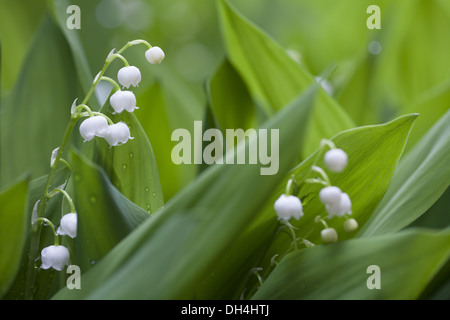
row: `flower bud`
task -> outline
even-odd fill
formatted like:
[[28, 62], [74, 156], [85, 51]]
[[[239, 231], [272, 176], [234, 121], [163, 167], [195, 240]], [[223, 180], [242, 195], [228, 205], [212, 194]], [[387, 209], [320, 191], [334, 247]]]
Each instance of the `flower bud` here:
[[149, 49], [145, 52], [145, 56], [148, 62], [152, 64], [159, 64], [164, 60], [165, 56], [165, 54], [161, 48], [155, 46]]
[[110, 103], [113, 108], [115, 111], [115, 113], [120, 113], [124, 110], [128, 111], [129, 112], [133, 112], [136, 108], [137, 110], [136, 103], [136, 98], [133, 92], [129, 91], [117, 91], [111, 96], [110, 101]]
[[85, 142], [88, 141], [92, 140], [95, 136], [99, 136], [108, 126], [108, 123], [106, 119], [102, 116], [94, 116], [89, 118], [88, 118], [82, 122], [79, 129], [80, 133], [83, 138]]
[[324, 160], [325, 164], [331, 172], [342, 172], [345, 168], [347, 165], [348, 161], [348, 157], [346, 153], [341, 149], [339, 149], [335, 148], [330, 150], [325, 153]]
[[322, 240], [326, 243], [333, 243], [338, 241], [338, 235], [335, 229], [333, 228], [326, 228], [321, 231], [321, 236]]
[[345, 231], [349, 233], [354, 231], [358, 229], [358, 222], [354, 219], [352, 218], [345, 221], [343, 226]]
[[120, 122], [113, 125], [108, 126], [103, 133], [103, 135], [104, 139], [108, 142], [110, 146], [118, 146], [118, 145], [126, 143], [129, 139], [133, 139], [130, 135], [130, 131], [127, 125], [123, 122]]
[[141, 79], [141, 75], [140, 71], [137, 67], [133, 66], [128, 66], [120, 69], [117, 76], [119, 83], [125, 87], [125, 88], [129, 88], [132, 84], [135, 88], [140, 83]]
[[70, 255], [68, 249], [65, 247], [60, 245], [56, 246], [52, 245], [45, 248], [41, 251], [41, 262], [42, 260], [41, 269], [47, 269], [52, 268], [56, 270], [61, 271], [63, 267], [69, 265]]
[[57, 234], [60, 235], [66, 235], [74, 239], [77, 235], [77, 214], [75, 213], [70, 213], [63, 216], [60, 222], [60, 226], [57, 230]]
[[303, 209], [302, 204], [299, 198], [291, 195], [287, 195], [283, 194], [276, 200], [274, 204], [274, 208], [277, 214], [279, 220], [288, 220], [291, 218], [300, 219], [303, 215]]

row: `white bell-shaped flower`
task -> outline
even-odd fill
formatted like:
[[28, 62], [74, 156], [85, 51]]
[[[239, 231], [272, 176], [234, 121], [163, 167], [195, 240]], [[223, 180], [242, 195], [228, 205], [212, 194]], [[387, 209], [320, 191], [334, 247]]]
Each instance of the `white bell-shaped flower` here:
[[279, 220], [288, 220], [291, 218], [300, 219], [303, 215], [303, 207], [301, 202], [299, 198], [295, 196], [282, 194], [274, 203], [274, 208], [277, 214]]
[[92, 140], [95, 136], [101, 136], [102, 132], [108, 127], [108, 123], [105, 117], [101, 116], [95, 116], [88, 118], [82, 122], [79, 129], [80, 133], [83, 138], [85, 142], [88, 141]]
[[351, 219], [346, 220], [343, 225], [345, 231], [349, 233], [354, 231], [358, 229], [358, 223], [355, 219], [351, 218]]
[[41, 251], [41, 262], [42, 260], [41, 269], [47, 269], [52, 268], [56, 270], [61, 271], [65, 266], [69, 265], [70, 257], [69, 252], [67, 248], [61, 245], [56, 246], [52, 245], [45, 248]]
[[117, 124], [111, 125], [105, 130], [103, 135], [104, 139], [108, 142], [110, 146], [118, 146], [118, 145], [126, 143], [129, 139], [133, 139], [134, 138], [130, 136], [130, 131], [128, 126], [123, 122], [118, 122]]
[[135, 87], [140, 83], [141, 79], [141, 75], [140, 71], [137, 67], [133, 66], [128, 66], [120, 69], [117, 76], [119, 83], [125, 87], [125, 88], [129, 88], [131, 85]]
[[159, 64], [163, 61], [165, 57], [165, 53], [164, 52], [160, 47], [155, 46], [149, 49], [145, 52], [145, 56], [148, 62], [152, 64]]
[[57, 234], [60, 235], [66, 235], [74, 239], [77, 235], [77, 214], [75, 213], [69, 213], [65, 215], [64, 215], [61, 220], [60, 222], [60, 226], [57, 230]]
[[341, 172], [346, 168], [348, 161], [348, 157], [346, 153], [341, 149], [335, 148], [326, 152], [324, 158], [325, 165], [327, 166], [330, 171], [335, 172]]
[[136, 98], [133, 92], [129, 91], [116, 91], [111, 97], [110, 99], [110, 103], [116, 113], [120, 113], [124, 110], [131, 112], [132, 112], [139, 107], [136, 106]]
[[332, 204], [339, 203], [341, 199], [341, 196], [342, 192], [338, 187], [334, 186], [330, 186], [328, 187], [322, 188], [320, 192], [319, 193], [319, 197], [322, 203], [326, 205], [327, 204]]
[[326, 204], [326, 209], [330, 217], [336, 216], [341, 217], [345, 214], [351, 214], [352, 212], [351, 208], [352, 204], [350, 198], [347, 193], [341, 193], [341, 194], [340, 198], [338, 202], [330, 203]]
[[326, 243], [333, 243], [338, 241], [338, 235], [335, 229], [333, 228], [326, 228], [321, 231], [321, 235], [322, 241], [324, 241]]

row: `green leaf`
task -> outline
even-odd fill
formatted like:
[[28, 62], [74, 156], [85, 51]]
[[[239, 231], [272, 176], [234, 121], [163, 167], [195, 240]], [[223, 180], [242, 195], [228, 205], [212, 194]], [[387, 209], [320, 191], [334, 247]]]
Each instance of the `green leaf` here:
[[[450, 255], [450, 232], [434, 232], [422, 230], [413, 230], [387, 236], [379, 236], [368, 239], [355, 239], [330, 245], [324, 245], [291, 253], [282, 260], [253, 297], [255, 299], [318, 299], [322, 300], [329, 299], [355, 300], [370, 299], [414, 299], [418, 297], [428, 282], [446, 261]], [[371, 276], [374, 271], [367, 271], [370, 265], [377, 265], [380, 269], [380, 289], [368, 289], [367, 283], [372, 281]]]
[[[220, 0], [219, 5], [219, 11], [222, 25], [222, 30], [228, 57], [235, 68], [244, 80], [253, 96], [262, 106], [269, 115], [286, 105], [303, 90], [315, 82], [314, 77], [306, 71], [288, 55], [289, 54], [267, 35], [236, 12], [225, 0]], [[354, 127], [353, 122], [333, 98], [321, 89], [318, 94], [311, 121], [308, 125], [308, 133], [303, 156], [305, 157], [315, 150], [321, 139], [330, 137], [341, 131]]]
[[40, 26], [29, 52], [20, 77], [13, 91], [1, 105], [0, 132], [0, 175], [2, 184], [8, 183], [24, 172], [30, 171], [33, 179], [46, 173], [49, 167], [52, 150], [58, 146], [70, 117], [70, 107], [77, 94], [77, 89], [73, 80], [75, 73], [70, 51], [66, 44], [63, 36], [51, 20], [47, 17]]
[[406, 113], [419, 113], [420, 115], [416, 123], [406, 146], [406, 152], [409, 152], [415, 145], [431, 128], [434, 124], [438, 122], [450, 108], [450, 79], [449, 79], [426, 91], [412, 102], [404, 107], [403, 112]]
[[450, 49], [450, 43], [446, 41], [450, 28], [450, 13], [444, 9], [442, 4], [437, 1], [413, 1], [409, 2], [391, 1], [384, 12], [390, 12], [391, 15], [380, 31], [384, 34], [380, 39], [383, 50], [377, 62], [377, 67], [373, 75], [374, 92], [379, 93], [376, 97], [379, 104], [387, 106], [394, 110], [400, 110], [424, 92], [448, 79], [448, 71], [450, 67], [450, 62], [446, 54]]
[[84, 272], [91, 267], [113, 248], [121, 240], [129, 233], [149, 217], [148, 213], [130, 201], [113, 186], [101, 168], [90, 162], [82, 156], [72, 152], [73, 178], [75, 198], [75, 205], [77, 209], [78, 219], [78, 229], [76, 241], [76, 263]]
[[447, 112], [406, 156], [401, 162], [389, 188], [383, 200], [371, 217], [366, 226], [357, 234], [362, 237], [390, 233], [400, 230], [416, 219], [435, 203], [448, 187], [450, 182], [450, 139], [450, 111]]
[[[60, 299], [74, 298], [109, 299], [151, 299], [192, 298], [199, 283], [205, 274], [218, 260], [233, 239], [235, 239], [252, 219], [262, 204], [292, 164], [301, 149], [301, 139], [293, 142], [292, 137], [298, 137], [301, 133], [295, 124], [300, 124], [301, 129], [306, 122], [316, 89], [312, 88], [273, 118], [264, 128], [270, 129], [279, 128], [279, 173], [274, 175], [260, 175], [260, 165], [216, 165], [209, 168], [188, 187], [174, 197], [159, 211], [120, 243], [91, 270], [84, 275], [84, 286], [77, 292], [66, 290], [61, 291], [53, 298]], [[237, 153], [248, 153], [248, 143], [242, 143], [237, 146]], [[252, 141], [258, 137], [253, 135]]]
[[[246, 288], [245, 295], [251, 294], [250, 290], [252, 286], [247, 284], [245, 280], [249, 278], [249, 270], [255, 267], [263, 267], [263, 273], [267, 273], [272, 259], [276, 255], [280, 258], [283, 253], [290, 249], [291, 241], [290, 237], [278, 231], [280, 226], [273, 208], [274, 203], [279, 196], [284, 193], [288, 179], [292, 177], [301, 185], [298, 195], [304, 204], [304, 215], [298, 222], [292, 219], [291, 223], [298, 228], [297, 237], [305, 238], [316, 244], [322, 243], [320, 233], [322, 225], [314, 222], [316, 215], [327, 216], [325, 208], [319, 199], [318, 194], [322, 186], [317, 184], [301, 184], [305, 179], [317, 177], [316, 173], [311, 170], [312, 165], [316, 165], [325, 169], [333, 185], [338, 186], [344, 192], [348, 193], [352, 201], [352, 217], [356, 219], [360, 225], [364, 225], [378, 205], [387, 189], [401, 155], [408, 136], [417, 115], [410, 115], [401, 117], [387, 124], [362, 127], [345, 131], [335, 136], [332, 140], [338, 148], [344, 149], [350, 159], [347, 167], [342, 173], [332, 173], [326, 170], [322, 159], [324, 154], [329, 149], [324, 148], [317, 151], [290, 172], [267, 200], [264, 207], [252, 222], [224, 254], [218, 264], [219, 268], [211, 271], [206, 280], [199, 287], [199, 291], [211, 298], [238, 299], [241, 292]], [[335, 217], [327, 221], [330, 227], [334, 227], [338, 232], [340, 240], [356, 236], [355, 233], [348, 234], [344, 232], [343, 227], [344, 218]], [[254, 275], [249, 280], [253, 282], [257, 279]], [[304, 247], [299, 240], [299, 247]]]
[[[148, 88], [142, 95], [138, 97], [138, 106], [142, 106], [135, 113], [151, 143], [153, 149], [161, 185], [165, 199], [169, 199], [175, 194], [195, 176], [195, 168], [188, 166], [175, 165], [172, 160], [171, 154], [174, 143], [171, 139], [172, 132], [176, 127], [172, 120], [176, 115], [171, 113], [171, 107], [165, 95], [163, 85], [158, 82]], [[187, 115], [184, 114], [180, 115], [181, 118]], [[191, 117], [187, 116], [185, 121]]]
[[258, 127], [257, 122], [256, 108], [245, 84], [237, 72], [233, 67], [228, 60], [224, 60], [210, 80], [208, 89], [209, 93], [210, 106], [213, 112], [216, 125], [224, 134], [226, 129], [236, 129], [241, 128], [245, 130], [252, 128]]
[[23, 179], [7, 190], [0, 193], [0, 282], [0, 298], [6, 292], [13, 281], [15, 276], [18, 271], [26, 237], [25, 219], [26, 215], [25, 210], [27, 197], [28, 179]]
[[[105, 171], [109, 178], [117, 189], [130, 200], [142, 208], [150, 213], [155, 212], [162, 207], [164, 203], [162, 191], [156, 162], [152, 147], [143, 128], [133, 113], [123, 112], [121, 114], [113, 115], [106, 111], [104, 107], [103, 112], [112, 118], [114, 123], [122, 121], [126, 123], [130, 129], [131, 135], [134, 139], [130, 140], [125, 144], [117, 147], [111, 148], [105, 140], [98, 140], [96, 147], [95, 160]], [[142, 106], [143, 109], [148, 106]]]
[[85, 94], [88, 92], [94, 78], [90, 70], [89, 64], [83, 48], [79, 34], [76, 30], [70, 30], [67, 26], [67, 20], [69, 16], [66, 9], [72, 4], [67, 0], [51, 0], [47, 2], [56, 23], [65, 37], [70, 47], [76, 67], [78, 78]]

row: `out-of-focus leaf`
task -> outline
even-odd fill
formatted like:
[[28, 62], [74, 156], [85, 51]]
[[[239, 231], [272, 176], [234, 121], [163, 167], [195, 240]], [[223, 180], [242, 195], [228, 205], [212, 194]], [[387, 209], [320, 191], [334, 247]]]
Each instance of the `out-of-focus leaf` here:
[[0, 90], [3, 98], [13, 87], [19, 74], [27, 52], [45, 8], [45, 1], [23, 0], [21, 1], [0, 1], [0, 32], [2, 48], [2, 61], [0, 77], [1, 79], [1, 85]]
[[0, 279], [0, 298], [7, 291], [18, 271], [26, 237], [25, 217], [26, 217], [25, 211], [27, 195], [28, 179], [24, 179], [7, 190], [0, 193]]
[[389, 5], [383, 13], [382, 24], [380, 43], [382, 47], [382, 52], [377, 62], [377, 67], [373, 75], [374, 91], [378, 93], [377, 99], [379, 104], [388, 106], [392, 110], [403, 111], [404, 107], [424, 92], [444, 81], [448, 78], [448, 71], [450, 67], [450, 62], [446, 54], [450, 49], [450, 42], [446, 40], [450, 30], [450, 14], [439, 1], [426, 1], [414, 0], [412, 1], [390, 1]]
[[236, 129], [240, 128], [245, 130], [257, 127], [257, 110], [247, 89], [244, 82], [228, 60], [224, 60], [219, 67], [211, 79], [208, 86], [210, 99], [210, 106], [213, 112], [216, 128], [221, 129], [224, 135], [227, 129]]
[[48, 169], [52, 150], [59, 145], [70, 116], [70, 107], [77, 94], [77, 87], [74, 83], [75, 70], [71, 58], [71, 53], [61, 33], [48, 17], [41, 25], [29, 52], [20, 77], [13, 91], [1, 105], [0, 132], [0, 162], [0, 178], [2, 184], [8, 183], [24, 172], [29, 170], [34, 178], [44, 174]]
[[[298, 182], [301, 187], [298, 194], [304, 205], [304, 216], [298, 221], [292, 219], [291, 223], [298, 228], [297, 236], [306, 239], [315, 244], [323, 243], [320, 236], [322, 225], [315, 223], [315, 217], [319, 215], [323, 217], [328, 216], [325, 207], [319, 199], [318, 194], [323, 185], [314, 184], [301, 184], [305, 179], [318, 177], [318, 174], [311, 170], [312, 165], [316, 165], [325, 169], [333, 185], [337, 186], [344, 192], [348, 193], [352, 202], [352, 217], [356, 219], [360, 225], [364, 225], [378, 205], [387, 189], [401, 155], [409, 133], [417, 115], [407, 115], [386, 124], [362, 127], [349, 130], [340, 133], [331, 139], [337, 147], [342, 149], [347, 153], [349, 160], [347, 168], [342, 173], [332, 173], [327, 170], [322, 159], [327, 148], [320, 149], [313, 154], [290, 172], [267, 200], [262, 210], [222, 257], [217, 270], [212, 270], [209, 276], [199, 288], [199, 294], [214, 298], [237, 299], [240, 293], [245, 290], [245, 295], [251, 294], [249, 285], [244, 280], [248, 278], [252, 281], [257, 279], [255, 275], [248, 273], [253, 267], [263, 267], [261, 274], [268, 272], [272, 257], [276, 255], [280, 256], [290, 248], [291, 240], [286, 234], [277, 232], [280, 226], [273, 208], [275, 200], [285, 191], [287, 181], [292, 177]], [[344, 218], [335, 217], [327, 221], [330, 227], [334, 227], [338, 232], [340, 240], [355, 236], [355, 233], [348, 234], [343, 229]], [[299, 240], [299, 248], [304, 247]]]
[[[414, 299], [418, 297], [428, 282], [447, 260], [450, 255], [450, 232], [433, 232], [418, 229], [387, 236], [379, 236], [367, 239], [355, 239], [334, 244], [320, 246], [291, 253], [279, 262], [271, 274], [255, 294], [254, 299], [352, 299], [360, 300], [367, 299]], [[376, 274], [367, 268], [372, 265], [379, 266], [380, 289], [368, 289], [367, 282], [372, 283], [371, 276]]]
[[448, 111], [407, 155], [401, 162], [383, 199], [367, 223], [357, 234], [362, 237], [391, 233], [401, 229], [416, 219], [428, 209], [442, 195], [449, 185], [450, 181], [450, 125], [450, 111]]
[[46, 3], [48, 3], [54, 19], [65, 37], [70, 47], [76, 67], [76, 72], [81, 85], [85, 94], [88, 92], [94, 78], [90, 70], [89, 63], [86, 56], [77, 30], [67, 28], [67, 19], [70, 17], [66, 10], [71, 6], [71, 1], [67, 0], [51, 0]]
[[[117, 246], [98, 264], [84, 276], [86, 285], [76, 292], [65, 290], [60, 291], [54, 298], [59, 299], [75, 298], [110, 299], [124, 298], [131, 299], [157, 299], [192, 298], [199, 283], [205, 274], [218, 260], [233, 239], [236, 238], [254, 216], [265, 199], [289, 168], [301, 149], [301, 139], [297, 139], [293, 142], [291, 137], [299, 137], [299, 132], [295, 124], [305, 124], [317, 88], [313, 88], [280, 112], [263, 127], [267, 129], [279, 128], [279, 173], [274, 175], [260, 175], [260, 165], [215, 165], [206, 170], [195, 182], [178, 194], [150, 219]], [[248, 143], [240, 143], [236, 149], [238, 153], [248, 153], [249, 145], [260, 135], [252, 137]]]
[[[315, 79], [288, 55], [289, 54], [267, 35], [236, 12], [225, 0], [218, 1], [222, 27], [222, 31], [229, 59], [246, 83], [251, 93], [269, 115], [286, 105], [304, 89], [313, 83]], [[324, 90], [320, 90], [315, 104], [312, 118], [308, 126], [308, 132], [303, 155], [305, 157], [314, 151], [322, 138], [332, 136], [341, 131], [354, 127], [352, 120], [342, 109], [335, 100], [328, 95]]]
[[438, 120], [442, 118], [447, 111], [450, 110], [450, 77], [448, 80], [428, 90], [422, 94], [414, 101], [409, 104], [403, 109], [405, 113], [419, 113], [420, 115], [408, 140], [408, 143], [406, 147], [406, 152], [412, 149], [417, 142], [425, 135]]
[[147, 212], [133, 203], [121, 194], [111, 183], [103, 171], [82, 156], [72, 152], [74, 194], [75, 192], [75, 204], [78, 216], [78, 229], [76, 241], [76, 263], [81, 269], [84, 272], [91, 267], [113, 248], [122, 239], [146, 219], [150, 216]]

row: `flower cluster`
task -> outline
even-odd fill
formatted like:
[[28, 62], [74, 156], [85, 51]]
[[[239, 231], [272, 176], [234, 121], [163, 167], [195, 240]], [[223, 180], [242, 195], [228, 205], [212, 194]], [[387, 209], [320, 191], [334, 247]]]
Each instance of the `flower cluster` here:
[[[128, 125], [124, 122], [115, 123], [103, 113], [92, 111], [86, 104], [98, 83], [102, 80], [112, 82], [116, 91], [110, 96], [110, 105], [114, 110], [113, 114], [125, 112], [133, 112], [138, 109], [134, 93], [129, 90], [122, 90], [116, 81], [103, 75], [110, 63], [116, 58], [121, 59], [125, 65], [118, 71], [117, 79], [123, 89], [127, 89], [131, 86], [137, 87], [141, 81], [141, 72], [137, 67], [129, 65], [127, 60], [120, 54], [132, 45], [141, 44], [146, 44], [149, 48], [145, 53], [145, 57], [150, 64], [160, 64], [165, 56], [160, 47], [153, 47], [147, 42], [143, 40], [133, 40], [116, 53], [114, 49], [107, 57], [103, 70], [96, 76], [89, 92], [82, 104], [77, 106], [74, 101], [71, 111], [73, 123], [71, 129], [77, 120], [82, 117], [88, 117], [79, 125], [79, 132], [85, 143], [97, 137], [105, 139], [111, 147], [123, 144], [132, 139]], [[54, 244], [41, 249], [41, 269], [47, 269], [52, 268], [59, 271], [70, 264], [70, 253], [68, 248], [59, 244], [59, 236], [65, 236], [76, 239], [77, 233], [78, 217], [72, 200], [68, 193], [64, 190], [65, 184], [48, 192], [49, 180], [43, 197], [44, 205], [40, 207], [40, 199], [35, 205], [32, 216], [33, 226], [42, 223], [52, 229], [54, 236]], [[46, 201], [58, 193], [62, 194], [71, 206], [71, 212], [64, 215], [57, 230], [51, 221], [43, 216]], [[69, 164], [61, 157], [62, 151], [59, 146], [52, 153], [50, 162], [51, 168], [55, 170], [59, 162], [63, 162], [70, 168]], [[37, 213], [40, 208], [42, 213]]]
[[[61, 271], [65, 266], [69, 265], [70, 261], [70, 255], [69, 251], [65, 246], [54, 243], [56, 244], [44, 248], [41, 252], [41, 269], [47, 269], [52, 268], [56, 270]], [[55, 237], [58, 235], [67, 236], [74, 239], [77, 235], [77, 213], [68, 213], [61, 218], [60, 225], [56, 232]]]
[[[352, 203], [348, 194], [342, 191], [339, 187], [331, 185], [330, 179], [324, 170], [317, 166], [312, 166], [313, 171], [319, 173], [320, 177], [313, 179], [306, 179], [304, 183], [317, 183], [323, 186], [319, 192], [319, 199], [324, 206], [327, 213], [327, 218], [330, 219], [334, 217], [345, 217], [346, 221], [344, 222], [343, 227], [346, 232], [353, 232], [358, 228], [358, 224], [356, 220], [348, 216], [352, 214]], [[304, 215], [302, 201], [294, 193], [295, 180], [293, 178], [288, 181], [285, 194], [283, 194], [275, 201], [274, 206], [278, 219], [289, 227], [293, 228], [286, 222], [292, 218], [299, 219]], [[347, 153], [343, 150], [335, 147], [331, 141], [323, 140], [322, 147], [329, 146], [330, 148], [324, 155], [323, 161], [327, 169], [332, 172], [338, 173], [344, 171], [348, 163], [348, 158]], [[324, 227], [321, 231], [321, 238], [324, 243], [332, 243], [338, 241], [338, 232], [333, 228], [329, 227], [324, 219], [319, 215], [315, 220], [316, 223], [322, 223]], [[295, 233], [291, 230], [294, 235]]]
[[[121, 145], [132, 139], [129, 127], [123, 122], [114, 123], [102, 113], [91, 112], [88, 107], [83, 105], [83, 107], [88, 110], [89, 117], [81, 123], [79, 130], [85, 142], [92, 140], [95, 137], [104, 138], [108, 143], [112, 147]], [[94, 83], [100, 80], [105, 80], [113, 83], [116, 90], [110, 97], [110, 104], [114, 111], [113, 114], [119, 114], [125, 111], [130, 113], [137, 109], [137, 102], [135, 94], [129, 90], [122, 90], [118, 84], [113, 79], [103, 76], [99, 77], [101, 73], [94, 79]], [[120, 69], [117, 74], [117, 80], [123, 88], [137, 87], [142, 79], [140, 70], [135, 66], [130, 66], [124, 57], [114, 52], [114, 50], [110, 53], [109, 58], [118, 57], [124, 61], [125, 66]], [[152, 64], [157, 64], [161, 63], [165, 56], [163, 50], [158, 47], [151, 47], [145, 52], [145, 56], [148, 62]]]

